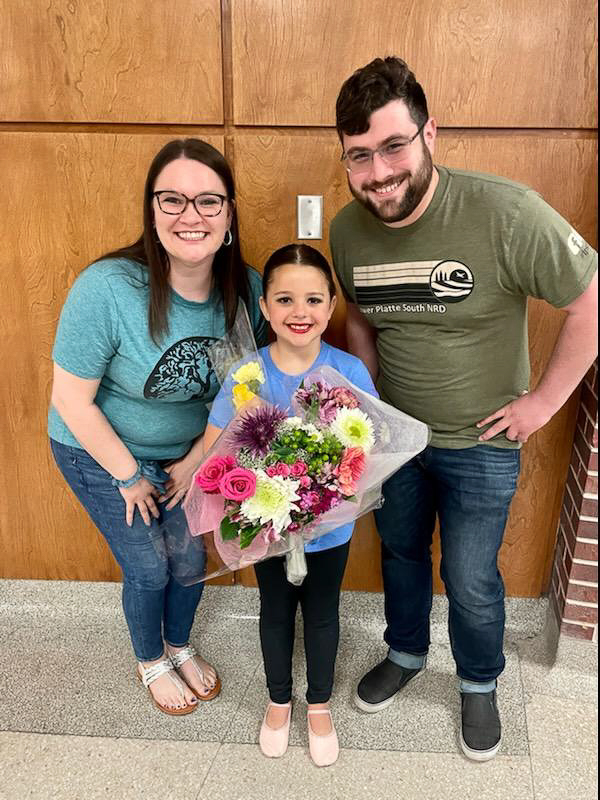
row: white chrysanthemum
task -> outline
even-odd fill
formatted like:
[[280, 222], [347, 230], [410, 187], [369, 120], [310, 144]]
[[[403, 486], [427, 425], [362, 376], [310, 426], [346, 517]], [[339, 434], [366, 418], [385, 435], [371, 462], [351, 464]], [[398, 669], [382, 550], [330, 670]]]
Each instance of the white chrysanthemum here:
[[233, 380], [237, 383], [248, 383], [252, 381], [257, 381], [261, 384], [265, 384], [265, 378], [260, 365], [257, 361], [251, 361], [239, 367], [232, 375]]
[[342, 407], [338, 411], [335, 418], [331, 424], [330, 430], [346, 447], [360, 447], [367, 453], [371, 450], [375, 442], [373, 430], [373, 424], [370, 418], [358, 408], [352, 409]]
[[275, 531], [279, 533], [291, 523], [290, 511], [300, 509], [294, 504], [299, 498], [296, 492], [301, 482], [280, 476], [269, 477], [263, 470], [255, 469], [256, 481], [256, 489], [254, 495], [241, 503], [240, 510], [249, 521], [264, 524], [271, 522]]

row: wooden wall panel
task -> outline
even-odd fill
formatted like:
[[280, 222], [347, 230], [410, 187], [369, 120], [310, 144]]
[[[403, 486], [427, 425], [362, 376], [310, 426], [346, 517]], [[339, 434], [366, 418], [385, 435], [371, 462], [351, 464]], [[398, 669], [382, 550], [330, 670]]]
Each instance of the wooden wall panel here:
[[510, 127], [593, 127], [597, 118], [595, 114], [597, 26], [595, 0], [498, 0], [494, 3], [475, 0], [358, 0], [342, 3], [319, 0], [236, 0], [232, 3], [234, 118], [236, 124], [265, 125], [333, 125], [335, 100], [342, 82], [356, 69], [376, 57], [395, 53], [406, 60], [427, 92], [430, 111], [443, 126]]
[[[344, 170], [339, 161], [340, 147], [334, 132], [310, 136], [303, 133], [254, 134], [246, 132], [235, 137], [235, 166], [238, 185], [241, 236], [248, 261], [261, 267], [272, 249], [295, 240], [295, 203], [297, 194], [324, 194], [325, 231], [334, 215], [350, 199]], [[502, 175], [534, 187], [596, 247], [596, 139], [589, 136], [549, 132], [544, 134], [460, 131], [442, 131], [437, 143], [437, 163]], [[542, 591], [553, 550], [555, 532], [572, 439], [574, 408], [574, 398], [524, 448], [522, 473], [500, 560], [510, 595], [537, 596]], [[352, 550], [345, 585], [354, 588], [380, 590], [379, 541], [370, 518], [362, 521]], [[534, 386], [549, 358], [564, 315], [541, 301], [532, 301], [530, 309], [530, 340], [532, 356], [532, 382]], [[343, 347], [344, 307], [340, 302], [333, 321], [330, 341]], [[310, 242], [328, 255], [326, 240]], [[245, 575], [242, 582], [252, 584], [253, 577]], [[435, 559], [439, 562], [439, 545], [435, 547]], [[435, 589], [442, 589], [438, 576]]]
[[[4, 183], [4, 213], [0, 215], [0, 288], [4, 303], [0, 332], [5, 379], [0, 390], [0, 507], [0, 577], [103, 580], [119, 578], [119, 572], [103, 542], [54, 468], [47, 445], [45, 416], [50, 387], [52, 342], [60, 308], [75, 276], [94, 256], [137, 235], [143, 178], [150, 159], [162, 143], [178, 135], [177, 123], [220, 125], [217, 135], [205, 137], [233, 158], [238, 184], [242, 240], [248, 260], [260, 267], [272, 249], [295, 239], [295, 206], [297, 193], [325, 195], [325, 227], [349, 198], [334, 129], [314, 133], [307, 126], [333, 126], [335, 100], [343, 79], [374, 57], [394, 53], [406, 58], [427, 91], [431, 111], [442, 126], [435, 159], [441, 163], [504, 175], [533, 186], [596, 246], [596, 137], [588, 130], [596, 125], [596, 4], [591, 0], [352, 0], [344, 4], [317, 0], [174, 0], [164, 3], [63, 0], [0, 1], [3, 46], [0, 55], [0, 162]], [[574, 419], [574, 400], [524, 448], [522, 478], [500, 556], [509, 594], [538, 596], [547, 580]], [[358, 523], [344, 587], [381, 590], [378, 538], [370, 515]], [[549, 357], [563, 315], [542, 303], [530, 303], [530, 340], [535, 383]], [[328, 340], [343, 347], [344, 302], [338, 303]], [[253, 584], [252, 574], [244, 570], [238, 581]], [[105, 131], [97, 123], [124, 123]], [[314, 244], [328, 255], [326, 238]], [[252, 132], [235, 125], [268, 126]], [[287, 132], [274, 126], [300, 126]]]
[[[52, 373], [51, 351], [57, 322], [67, 292], [80, 270], [105, 251], [138, 238], [141, 227], [141, 203], [146, 171], [155, 153], [174, 135], [138, 134], [0, 133], [0, 169], [7, 208], [0, 218], [0, 238], [3, 244], [0, 260], [0, 292], [4, 303], [0, 323], [4, 375], [0, 388], [0, 491], [5, 500], [0, 505], [0, 577], [47, 579], [104, 580], [118, 579], [119, 572], [104, 542], [64, 482], [51, 457], [45, 428]], [[223, 151], [223, 137], [198, 135]]]
[[216, 0], [171, 0], [167, 2], [148, 3], [144, 0], [129, 0], [123, 3], [112, 0], [30, 0], [25, 4], [7, 0], [0, 0], [0, 16], [2, 20], [3, 46], [0, 52], [0, 90], [3, 100], [2, 118], [6, 121], [111, 122], [223, 123], [220, 1]]

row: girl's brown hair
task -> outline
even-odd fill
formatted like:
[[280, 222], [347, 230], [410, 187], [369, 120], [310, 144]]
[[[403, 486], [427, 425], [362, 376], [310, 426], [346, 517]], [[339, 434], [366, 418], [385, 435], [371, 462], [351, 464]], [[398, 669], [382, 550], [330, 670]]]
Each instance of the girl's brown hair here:
[[266, 297], [268, 287], [273, 273], [278, 267], [289, 264], [309, 266], [317, 269], [322, 272], [327, 282], [330, 298], [336, 297], [336, 288], [331, 269], [327, 260], [321, 253], [311, 246], [303, 244], [288, 244], [275, 251], [269, 258], [264, 267], [262, 284], [263, 296]]

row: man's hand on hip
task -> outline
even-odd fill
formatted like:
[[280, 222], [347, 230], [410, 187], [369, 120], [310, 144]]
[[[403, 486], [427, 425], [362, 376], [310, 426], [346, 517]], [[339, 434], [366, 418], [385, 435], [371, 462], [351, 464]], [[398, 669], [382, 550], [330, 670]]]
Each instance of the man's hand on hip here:
[[535, 392], [525, 393], [477, 423], [477, 428], [490, 424], [489, 428], [479, 437], [479, 441], [484, 442], [488, 441], [499, 434], [504, 432], [507, 439], [511, 441], [526, 442], [530, 435], [545, 425], [558, 409], [549, 407]]

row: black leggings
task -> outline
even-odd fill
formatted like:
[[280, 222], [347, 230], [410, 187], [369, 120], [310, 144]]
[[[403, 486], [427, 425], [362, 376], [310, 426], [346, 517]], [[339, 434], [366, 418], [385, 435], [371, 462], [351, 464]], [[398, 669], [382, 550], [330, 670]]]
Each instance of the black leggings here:
[[325, 703], [331, 697], [339, 635], [339, 601], [341, 584], [348, 556], [350, 542], [330, 549], [306, 554], [307, 574], [301, 586], [295, 586], [287, 581], [285, 570], [285, 557], [275, 557], [254, 565], [261, 597], [260, 622], [260, 638], [270, 699], [277, 703], [286, 703], [291, 699], [292, 685], [292, 657], [294, 641], [296, 608], [300, 601], [304, 623], [304, 636], [308, 686], [306, 697], [307, 703]]

